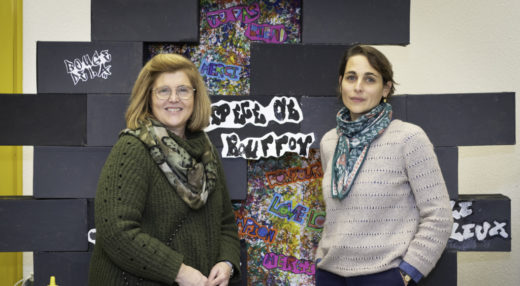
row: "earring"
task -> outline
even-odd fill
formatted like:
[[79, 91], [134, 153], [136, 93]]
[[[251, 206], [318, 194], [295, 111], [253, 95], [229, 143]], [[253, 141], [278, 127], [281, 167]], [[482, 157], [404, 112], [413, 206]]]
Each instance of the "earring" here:
[[386, 103], [387, 103], [387, 98], [385, 97], [383, 97], [383, 102]]

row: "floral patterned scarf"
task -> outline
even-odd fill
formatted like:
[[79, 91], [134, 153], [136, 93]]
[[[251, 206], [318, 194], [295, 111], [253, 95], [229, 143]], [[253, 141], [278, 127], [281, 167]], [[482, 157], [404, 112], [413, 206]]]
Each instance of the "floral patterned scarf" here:
[[386, 103], [381, 103], [355, 121], [351, 121], [350, 111], [345, 106], [340, 110], [336, 116], [337, 124], [336, 128], [339, 138], [334, 154], [332, 164], [332, 197], [341, 200], [347, 196], [350, 191], [354, 181], [364, 161], [370, 145], [373, 140], [383, 133], [390, 123], [392, 118], [392, 108], [390, 104]]

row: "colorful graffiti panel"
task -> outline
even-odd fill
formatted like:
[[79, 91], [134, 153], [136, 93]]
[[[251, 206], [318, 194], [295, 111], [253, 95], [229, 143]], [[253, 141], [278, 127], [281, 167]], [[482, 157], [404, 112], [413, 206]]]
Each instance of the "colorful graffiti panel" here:
[[314, 259], [315, 252], [320, 238], [325, 216], [321, 187], [321, 182], [323, 175], [320, 161], [319, 150], [311, 149], [307, 158], [301, 157], [296, 154], [289, 154], [279, 158], [272, 157], [265, 159], [248, 161], [248, 195], [245, 203], [236, 212], [238, 229], [240, 237], [245, 240], [248, 247], [248, 285], [314, 285], [315, 264]]
[[200, 5], [200, 44], [169, 44], [165, 43], [149, 44], [147, 50], [149, 57], [159, 53], [177, 53], [182, 54], [191, 59], [198, 67], [205, 80], [211, 95], [249, 95], [250, 85], [250, 41], [276, 44], [301, 43], [301, 0], [279, 0], [275, 1], [263, 0], [259, 1], [245, 0], [201, 0]]

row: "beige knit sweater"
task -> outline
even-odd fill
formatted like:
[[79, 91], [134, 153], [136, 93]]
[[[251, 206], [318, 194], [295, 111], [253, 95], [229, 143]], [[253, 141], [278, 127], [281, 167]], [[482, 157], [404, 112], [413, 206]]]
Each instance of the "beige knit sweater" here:
[[431, 143], [422, 129], [415, 125], [398, 120], [393, 120], [384, 133], [371, 144], [365, 161], [348, 196], [341, 201], [331, 197], [331, 172], [332, 160], [338, 138], [335, 128], [324, 135], [320, 144], [322, 164], [324, 167], [323, 194], [326, 205], [326, 220], [316, 256], [320, 261], [317, 266], [321, 269], [346, 277], [375, 273], [399, 266], [402, 260], [412, 265], [425, 276], [432, 270], [443, 251], [450, 235], [453, 223], [448, 193]]

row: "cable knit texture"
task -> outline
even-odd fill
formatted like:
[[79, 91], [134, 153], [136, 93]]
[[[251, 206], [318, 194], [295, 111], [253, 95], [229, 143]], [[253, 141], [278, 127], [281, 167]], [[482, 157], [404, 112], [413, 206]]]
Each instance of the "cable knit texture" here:
[[451, 232], [453, 222], [448, 194], [432, 144], [422, 129], [415, 125], [398, 120], [393, 120], [385, 132], [370, 145], [367, 157], [349, 194], [344, 200], [333, 199], [331, 193], [331, 176], [332, 160], [338, 137], [335, 128], [324, 135], [320, 144], [322, 164], [325, 169], [323, 181], [323, 194], [326, 205], [326, 220], [316, 256], [319, 261], [318, 268], [346, 277], [376, 273], [397, 267], [403, 259], [426, 276], [433, 268], [443, 252]]
[[[96, 243], [92, 257], [89, 278], [89, 286], [110, 285], [177, 285], [174, 281], [182, 263], [194, 267], [207, 276], [212, 268], [217, 262], [227, 260], [234, 265], [236, 280], [240, 275], [239, 270], [240, 248], [236, 223], [225, 181], [221, 161], [218, 162], [218, 176], [216, 188], [211, 194], [205, 206], [197, 210], [190, 209], [173, 189], [159, 168], [153, 161], [144, 144], [132, 135], [123, 135], [114, 146], [101, 172], [95, 202]], [[209, 142], [203, 132], [188, 134], [188, 140], [179, 140], [179, 144], [195, 158], [199, 158]], [[218, 154], [214, 151], [217, 159]]]

